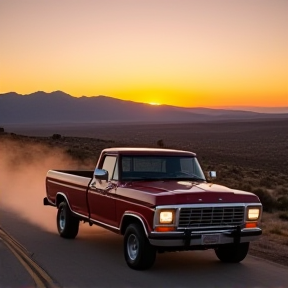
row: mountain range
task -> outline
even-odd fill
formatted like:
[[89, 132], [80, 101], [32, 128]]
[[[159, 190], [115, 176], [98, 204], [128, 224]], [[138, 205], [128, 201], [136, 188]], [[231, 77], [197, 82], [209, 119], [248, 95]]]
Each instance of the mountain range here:
[[[88, 97], [84, 96], [77, 98], [63, 92], [59, 91], [48, 93], [39, 91], [28, 95], [21, 95], [14, 92], [0, 94], [0, 125], [7, 124], [36, 124], [63, 123], [72, 123], [125, 122], [167, 123], [220, 121], [256, 119], [267, 118], [288, 118], [288, 113], [260, 113], [247, 111], [224, 109], [194, 108], [187, 108], [165, 105], [154, 105], [122, 100], [105, 96], [96, 96]], [[288, 106], [286, 110], [288, 112]]]

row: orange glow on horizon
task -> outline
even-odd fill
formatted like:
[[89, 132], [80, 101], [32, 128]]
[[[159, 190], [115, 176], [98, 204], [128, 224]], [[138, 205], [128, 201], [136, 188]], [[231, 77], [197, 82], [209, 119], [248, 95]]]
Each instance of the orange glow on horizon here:
[[29, 94], [38, 91], [50, 92], [60, 90], [75, 97], [104, 95], [115, 98], [143, 103], [188, 107], [254, 106], [263, 107], [288, 107], [288, 41], [287, 34], [288, 20], [287, 15], [288, 1], [262, 1], [260, 14], [258, 5], [251, 1], [212, 0], [198, 1], [183, 1], [180, 6], [178, 1], [151, 0], [141, 1], [119, 0], [99, 1], [89, 1], [83, 5], [82, 1], [56, 0], [44, 1], [30, 0], [30, 6], [19, 0], [15, 6], [14, 1], [4, 1], [0, 10], [0, 26], [6, 28], [1, 32], [0, 63], [0, 93], [15, 92], [22, 94]]

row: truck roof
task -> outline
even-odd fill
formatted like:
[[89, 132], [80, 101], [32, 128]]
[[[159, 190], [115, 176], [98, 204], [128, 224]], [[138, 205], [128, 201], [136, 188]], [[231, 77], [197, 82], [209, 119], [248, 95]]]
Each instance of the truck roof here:
[[107, 148], [103, 150], [103, 152], [108, 153], [118, 154], [125, 155], [152, 155], [172, 155], [177, 156], [175, 155], [190, 156], [196, 156], [196, 154], [192, 152], [188, 151], [172, 149], [156, 148], [148, 148], [142, 147], [138, 148], [130, 147], [117, 147], [113, 148]]

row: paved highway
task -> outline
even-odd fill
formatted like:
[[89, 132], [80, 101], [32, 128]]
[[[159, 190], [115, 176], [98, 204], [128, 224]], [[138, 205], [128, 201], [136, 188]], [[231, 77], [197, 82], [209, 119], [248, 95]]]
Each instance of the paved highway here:
[[[201, 251], [158, 254], [155, 265], [151, 270], [143, 271], [134, 271], [127, 267], [122, 253], [123, 237], [95, 226], [90, 227], [86, 224], [80, 225], [80, 232], [75, 240], [68, 240], [60, 238], [56, 231], [56, 221], [52, 220], [56, 214], [56, 209], [43, 207], [43, 214], [38, 216], [45, 221], [44, 229], [10, 212], [0, 211], [0, 226], [26, 248], [31, 258], [46, 271], [58, 286], [67, 287], [220, 287], [236, 287], [288, 287], [288, 267], [278, 265], [249, 255], [241, 264], [224, 264], [218, 261], [213, 251]], [[11, 257], [6, 261], [8, 251], [0, 249], [1, 253], [0, 275], [12, 265], [25, 279], [27, 285], [31, 282], [15, 260], [12, 264]], [[7, 285], [7, 277], [5, 282], [1, 282], [0, 287], [19, 287], [16, 282]]]
[[9, 249], [4, 244], [0, 237], [0, 287], [33, 287], [34, 283], [33, 279], [22, 265], [21, 263]]

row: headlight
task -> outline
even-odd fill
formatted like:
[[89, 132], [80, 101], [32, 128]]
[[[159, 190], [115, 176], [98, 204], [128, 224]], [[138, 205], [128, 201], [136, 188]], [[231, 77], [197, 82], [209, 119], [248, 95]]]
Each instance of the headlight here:
[[172, 224], [174, 219], [174, 215], [173, 211], [161, 211], [160, 214], [160, 224]]
[[248, 208], [248, 220], [254, 221], [252, 220], [258, 220], [258, 219], [260, 215], [260, 209], [258, 208]]

